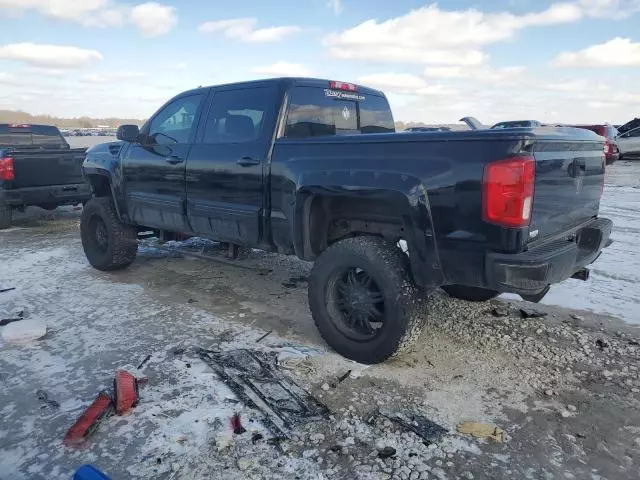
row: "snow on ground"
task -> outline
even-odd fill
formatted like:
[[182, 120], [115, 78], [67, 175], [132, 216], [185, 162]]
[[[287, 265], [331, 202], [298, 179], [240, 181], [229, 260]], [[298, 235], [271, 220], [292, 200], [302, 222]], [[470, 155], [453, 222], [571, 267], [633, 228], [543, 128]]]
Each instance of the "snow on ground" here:
[[[640, 324], [640, 161], [631, 162], [621, 161], [609, 167], [599, 214], [610, 219], [615, 223], [612, 235], [614, 242], [591, 267], [591, 276], [587, 282], [571, 279], [552, 287], [542, 303], [612, 315], [634, 324]], [[513, 296], [505, 296], [511, 298], [518, 298]]]

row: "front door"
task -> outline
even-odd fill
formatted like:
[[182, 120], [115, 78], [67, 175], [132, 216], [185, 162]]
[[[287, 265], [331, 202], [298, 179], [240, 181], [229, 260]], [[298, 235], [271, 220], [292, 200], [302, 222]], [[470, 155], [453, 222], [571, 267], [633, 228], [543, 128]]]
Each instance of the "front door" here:
[[249, 246], [257, 246], [261, 239], [261, 214], [263, 207], [264, 168], [275, 125], [277, 95], [274, 87], [263, 87], [241, 88], [232, 87], [216, 89], [211, 96], [208, 112], [201, 124], [196, 141], [189, 154], [186, 175], [188, 221], [195, 233], [214, 239]]
[[197, 121], [205, 95], [201, 94], [190, 94], [175, 99], [159, 110], [142, 129], [139, 142], [130, 144], [123, 155], [124, 192], [127, 198], [128, 213], [133, 222], [140, 225], [179, 232], [188, 232], [188, 226], [185, 213], [185, 174], [186, 160], [195, 132]]

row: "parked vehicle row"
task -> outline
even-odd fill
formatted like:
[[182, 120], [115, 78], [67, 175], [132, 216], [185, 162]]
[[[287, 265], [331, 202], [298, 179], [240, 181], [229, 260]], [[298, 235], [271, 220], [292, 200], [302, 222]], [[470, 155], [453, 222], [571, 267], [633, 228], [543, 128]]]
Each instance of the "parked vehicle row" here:
[[151, 229], [204, 237], [240, 246], [294, 255], [315, 263], [309, 281], [309, 301], [314, 321], [326, 342], [342, 355], [363, 363], [378, 363], [408, 348], [420, 333], [424, 314], [417, 311], [416, 289], [430, 292], [441, 287], [454, 297], [477, 301], [487, 300], [503, 292], [517, 293], [527, 300], [539, 301], [552, 285], [571, 277], [586, 279], [589, 266], [609, 243], [612, 221], [598, 216], [605, 171], [604, 138], [589, 130], [572, 128], [540, 127], [395, 133], [392, 113], [384, 93], [348, 83], [314, 79], [274, 79], [194, 89], [170, 99], [140, 129], [134, 125], [120, 126], [116, 141], [89, 148], [82, 168], [94, 194], [82, 213], [81, 234], [85, 255], [96, 270], [126, 269], [136, 258], [138, 232]]

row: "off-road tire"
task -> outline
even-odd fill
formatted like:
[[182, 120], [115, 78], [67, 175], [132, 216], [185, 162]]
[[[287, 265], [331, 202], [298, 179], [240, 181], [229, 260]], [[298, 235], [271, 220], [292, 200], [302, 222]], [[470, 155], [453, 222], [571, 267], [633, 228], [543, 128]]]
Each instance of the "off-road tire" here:
[[[309, 278], [308, 293], [310, 309], [315, 323], [321, 335], [328, 345], [343, 356], [361, 363], [374, 364], [382, 362], [393, 356], [398, 356], [408, 351], [422, 331], [423, 319], [418, 313], [418, 290], [410, 279], [410, 275], [405, 254], [394, 244], [377, 237], [360, 236], [343, 240], [332, 245], [323, 252], [316, 261]], [[367, 341], [356, 341], [341, 332], [332, 321], [328, 305], [328, 291], [331, 280], [340, 270], [348, 267], [362, 269], [374, 280], [383, 296], [385, 309], [383, 326], [377, 336]]]
[[450, 296], [457, 299], [473, 302], [484, 302], [492, 299], [498, 296], [500, 293], [496, 291], [481, 288], [458, 285], [448, 285], [441, 288]]
[[[135, 260], [137, 252], [137, 231], [135, 227], [120, 223], [110, 197], [95, 197], [88, 201], [82, 212], [80, 228], [82, 242], [85, 254], [90, 264], [98, 270], [107, 271], [119, 270], [127, 267]], [[106, 229], [107, 244], [105, 250], [98, 248], [95, 229], [91, 226], [94, 218], [102, 220]]]
[[12, 220], [12, 207], [8, 205], [0, 204], [0, 230], [10, 228]]

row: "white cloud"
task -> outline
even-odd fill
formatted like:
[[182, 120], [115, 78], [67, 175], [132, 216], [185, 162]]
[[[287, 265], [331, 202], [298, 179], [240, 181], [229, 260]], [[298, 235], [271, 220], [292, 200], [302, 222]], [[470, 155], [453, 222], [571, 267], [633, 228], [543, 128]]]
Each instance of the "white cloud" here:
[[552, 65], [558, 67], [621, 67], [640, 66], [640, 43], [634, 43], [631, 39], [626, 38], [617, 37], [602, 44], [593, 45], [576, 52], [562, 52], [552, 61]]
[[430, 84], [424, 79], [416, 75], [401, 73], [382, 73], [362, 76], [357, 79], [357, 83], [385, 91], [396, 93], [413, 95], [428, 96], [432, 95], [439, 96], [455, 95], [456, 91], [449, 87], [439, 84]]
[[145, 37], [153, 37], [166, 34], [172, 30], [177, 24], [176, 8], [153, 2], [149, 2], [134, 7], [131, 12], [131, 19]]
[[343, 7], [342, 0], [327, 0], [327, 5], [335, 14], [339, 14], [343, 11]]
[[199, 28], [200, 32], [208, 34], [213, 33], [220, 32], [228, 38], [235, 39], [249, 43], [275, 42], [283, 40], [286, 37], [301, 31], [301, 28], [297, 26], [281, 26], [256, 29], [258, 21], [256, 18], [239, 18], [226, 20], [207, 22], [200, 25]]
[[123, 81], [133, 79], [141, 78], [145, 76], [145, 74], [141, 72], [130, 72], [122, 71], [120, 72], [111, 72], [87, 74], [81, 77], [80, 81], [84, 83], [99, 84], [109, 84]]
[[470, 67], [448, 66], [425, 67], [424, 73], [425, 77], [445, 79], [451, 79], [472, 78], [478, 82], [503, 82], [517, 79], [526, 69], [522, 66], [518, 66], [498, 68], [491, 68], [487, 66]]
[[512, 38], [520, 31], [526, 28], [572, 23], [586, 17], [601, 18], [632, 14], [631, 6], [635, 5], [636, 10], [640, 10], [640, 0], [576, 0], [572, 2], [554, 3], [543, 11], [517, 15], [507, 12], [486, 13], [474, 8], [463, 10], [443, 10], [435, 3], [411, 11], [404, 15], [382, 21], [371, 19], [345, 31], [331, 33], [323, 39], [330, 56], [338, 59], [370, 61], [380, 63], [414, 63], [434, 65], [477, 65], [487, 60], [482, 48]]
[[177, 63], [170, 64], [169, 67], [170, 69], [175, 70], [183, 70], [187, 68], [187, 63], [185, 62], [175, 62]]
[[0, 58], [20, 61], [33, 66], [61, 69], [79, 68], [102, 59], [102, 55], [98, 52], [94, 50], [89, 50], [71, 46], [46, 45], [29, 43], [20, 43], [16, 44], [11, 44], [0, 47]]
[[578, 4], [587, 16], [595, 18], [611, 18], [616, 19], [628, 17], [640, 11], [640, 0], [578, 0]]
[[149, 37], [168, 33], [177, 23], [175, 8], [154, 2], [145, 3], [134, 7], [114, 0], [0, 0], [0, 9], [12, 12], [20, 12], [36, 11], [46, 16], [60, 20], [73, 21], [88, 27], [120, 27], [129, 22], [135, 25], [142, 34]]
[[280, 61], [273, 64], [255, 68], [253, 72], [263, 75], [278, 77], [282, 76], [283, 77], [307, 77], [312, 75], [312, 71], [303, 65], [289, 62]]

